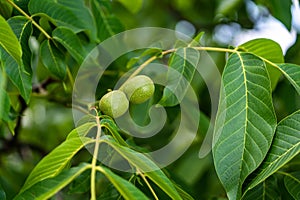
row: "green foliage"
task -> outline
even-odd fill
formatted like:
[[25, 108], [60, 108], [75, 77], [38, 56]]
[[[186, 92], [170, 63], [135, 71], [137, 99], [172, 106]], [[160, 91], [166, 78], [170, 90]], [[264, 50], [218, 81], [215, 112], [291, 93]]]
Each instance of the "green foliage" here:
[[[0, 190], [0, 199], [93, 199], [227, 199], [231, 200], [248, 199], [300, 199], [299, 155], [300, 151], [300, 68], [297, 54], [283, 55], [281, 48], [276, 42], [263, 38], [252, 40], [233, 48], [218, 47], [211, 39], [217, 19], [231, 20], [225, 16], [237, 16], [238, 21], [245, 18], [239, 8], [245, 9], [245, 3], [240, 0], [212, 1], [187, 1], [177, 0], [171, 5], [165, 1], [121, 0], [116, 1], [102, 0], [83, 1], [79, 0], [26, 0], [22, 1], [0, 0]], [[99, 100], [111, 91], [119, 78], [125, 74], [123, 83], [146, 72], [151, 67], [150, 63], [168, 65], [165, 76], [156, 71], [151, 72], [151, 95], [147, 96], [147, 100], [129, 104], [125, 95], [122, 102], [127, 102], [126, 109], [117, 111], [129, 116], [140, 132], [147, 132], [152, 125], [165, 117], [153, 112], [158, 104], [164, 107], [167, 120], [157, 134], [147, 138], [138, 138], [129, 130], [124, 131], [112, 114], [100, 110]], [[115, 39], [111, 48], [117, 51], [118, 40], [113, 36], [129, 28], [152, 25], [171, 27], [181, 19], [188, 20], [201, 30], [193, 39], [175, 42], [167, 46], [146, 34], [136, 38], [139, 43], [153, 39], [152, 48], [137, 49], [122, 55], [103, 71], [99, 63], [105, 63], [110, 53], [101, 50], [107, 57], [98, 62], [96, 52], [89, 53], [102, 42], [109, 38]], [[95, 83], [95, 102], [76, 101], [74, 82], [82, 64], [95, 66], [103, 73], [99, 83]], [[161, 155], [166, 159], [178, 153], [192, 135], [193, 143], [179, 159], [162, 169], [159, 161], [153, 159], [152, 152], [169, 144], [173, 145], [167, 155]], [[291, 29], [290, 1], [285, 4], [278, 0], [259, 1], [267, 5], [275, 17]], [[220, 95], [216, 118], [208, 94], [215, 93], [205, 86], [207, 80], [217, 86]], [[182, 115], [187, 115], [188, 119], [182, 138], [176, 144], [172, 143]], [[209, 150], [207, 142], [211, 132], [214, 136], [211, 155], [203, 159], [198, 158], [199, 147]], [[184, 97], [192, 104], [190, 88], [194, 90], [200, 104], [190, 106], [188, 111], [180, 111]], [[210, 65], [211, 59], [222, 73], [221, 83], [216, 80]], [[67, 124], [72, 117], [67, 111], [70, 106], [74, 109], [74, 118], [82, 114], [72, 129]], [[190, 124], [199, 126], [196, 134], [188, 128]], [[197, 72], [200, 66], [204, 68], [206, 78]], [[127, 169], [123, 171], [113, 167], [125, 164]], [[165, 85], [156, 84], [157, 79], [163, 79]], [[124, 37], [124, 45], [133, 42]], [[92, 63], [87, 62], [87, 56], [92, 57]], [[131, 86], [139, 87], [139, 83], [133, 82]], [[198, 106], [201, 110], [200, 123], [199, 118]], [[207, 30], [205, 36], [201, 29]], [[296, 45], [294, 51], [300, 50]], [[206, 55], [203, 51], [212, 52]], [[91, 71], [93, 75], [99, 72]]]

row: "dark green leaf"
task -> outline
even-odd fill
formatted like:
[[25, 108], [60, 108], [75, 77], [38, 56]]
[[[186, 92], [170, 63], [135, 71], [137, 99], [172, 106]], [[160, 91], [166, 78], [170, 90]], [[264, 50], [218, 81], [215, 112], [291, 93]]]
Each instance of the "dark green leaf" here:
[[5, 0], [0, 0], [0, 16], [1, 14], [4, 18], [8, 19], [7, 18], [11, 17], [12, 11], [13, 11], [13, 7]]
[[180, 48], [174, 52], [171, 57], [169, 61], [169, 65], [171, 69], [169, 69], [167, 76], [167, 84], [164, 90], [162, 98], [159, 103], [163, 106], [174, 106], [181, 102], [187, 91], [190, 86], [190, 82], [192, 81], [194, 74], [196, 70], [200, 55], [198, 51], [192, 48]]
[[278, 187], [276, 178], [272, 176], [261, 183], [251, 190], [250, 190], [243, 196], [242, 200], [281, 200], [280, 195], [278, 191]]
[[256, 172], [254, 178], [247, 187], [247, 189], [251, 189], [271, 175], [288, 162], [295, 156], [300, 153], [300, 139], [299, 135], [300, 129], [300, 110], [282, 120], [278, 125], [276, 131], [271, 147], [266, 157], [261, 165]]
[[62, 53], [55, 45], [52, 41], [48, 40], [45, 40], [41, 45], [40, 49], [40, 53], [42, 61], [45, 66], [50, 72], [56, 76], [61, 79], [65, 79], [64, 78], [66, 75], [67, 68], [64, 57]]
[[68, 28], [60, 27], [54, 30], [52, 34], [55, 41], [56, 40], [57, 41], [65, 47], [71, 55], [79, 64], [82, 63], [87, 54], [80, 41], [76, 34], [69, 29]]
[[27, 178], [21, 190], [22, 193], [33, 185], [45, 179], [53, 177], [59, 174], [78, 151], [82, 148], [87, 144], [91, 142], [91, 139], [83, 137], [82, 138], [76, 137], [78, 138], [72, 138], [65, 141], [57, 147], [41, 160], [31, 172], [29, 176]]
[[0, 185], [0, 199], [2, 200], [6, 200], [6, 194], [3, 188], [2, 187], [1, 183]]
[[119, 19], [112, 15], [106, 5], [106, 1], [102, 1], [92, 0], [92, 11], [95, 19], [98, 32], [98, 38], [102, 41], [124, 30], [123, 26], [119, 20]]
[[22, 61], [22, 51], [21, 46], [16, 36], [12, 30], [12, 29], [3, 17], [0, 14], [0, 45], [17, 63], [17, 64], [21, 65]]
[[18, 89], [21, 95], [27, 103], [29, 103], [30, 97], [32, 90], [32, 86], [31, 79], [32, 75], [27, 72], [22, 62], [21, 61], [21, 65], [17, 65], [19, 64], [7, 53], [3, 50], [0, 49], [1, 52], [2, 50], [2, 60], [4, 64], [4, 68], [6, 72], [7, 75], [13, 83]]
[[83, 163], [76, 167], [74, 167], [64, 171], [58, 175], [52, 178], [49, 178], [35, 184], [26, 190], [17, 195], [14, 199], [15, 200], [33, 199], [37, 200], [41, 200], [48, 199], [54, 195], [62, 189], [78, 176], [90, 167], [90, 165]]
[[122, 146], [117, 143], [112, 139], [108, 140], [103, 140], [112, 147], [133, 166], [134, 166], [142, 172], [167, 194], [173, 199], [181, 199], [181, 198], [173, 184], [170, 180], [159, 168], [156, 164], [143, 154], [135, 151], [129, 148]]
[[32, 54], [29, 45], [29, 40], [32, 33], [32, 22], [25, 17], [21, 16], [16, 16], [9, 19], [8, 22], [12, 28], [20, 43], [22, 48], [22, 58], [24, 65], [26, 71], [31, 73], [32, 69], [31, 68], [31, 62]]
[[89, 171], [85, 171], [76, 178], [71, 184], [69, 188], [68, 194], [69, 192], [70, 194], [77, 193], [83, 193], [87, 192], [90, 188], [90, 183], [91, 175], [90, 177], [91, 172]]
[[[6, 91], [6, 75], [2, 70], [2, 68], [0, 64], [0, 121], [2, 120], [7, 121], [9, 120], [9, 116], [8, 116], [10, 108], [10, 104], [9, 97]], [[0, 63], [1, 64], [1, 61]]]
[[130, 182], [113, 173], [111, 170], [103, 166], [98, 166], [97, 169], [99, 171], [105, 175], [108, 179], [116, 188], [124, 198], [124, 199], [131, 200], [138, 200], [143, 199], [147, 200], [148, 198], [137, 188]]
[[279, 64], [277, 65], [285, 76], [290, 82], [294, 87], [300, 96], [300, 67], [299, 65], [284, 63], [286, 64]]
[[285, 186], [291, 195], [296, 199], [300, 199], [300, 172], [298, 171], [299, 172], [294, 172], [286, 175], [284, 178], [284, 182]]
[[[256, 39], [249, 41], [239, 46], [239, 48], [247, 52], [255, 54], [255, 55], [272, 62], [275, 63], [283, 63], [284, 61], [282, 50], [279, 44], [269, 39]], [[270, 64], [270, 63], [266, 62], [267, 69], [270, 77], [272, 89], [274, 90], [281, 74], [279, 70]]]
[[80, 0], [71, 0], [73, 1], [65, 0], [57, 0], [59, 1], [51, 0], [43, 0], [43, 3], [40, 2], [40, 0], [31, 0], [28, 6], [30, 14], [39, 14], [41, 15], [45, 14], [49, 16], [51, 21], [56, 25], [60, 27], [66, 27], [70, 29], [74, 32], [77, 33], [81, 31], [86, 31], [89, 35], [92, 40], [96, 40], [96, 35], [95, 22], [88, 8], [84, 5], [84, 1]]
[[225, 67], [222, 78], [223, 87], [221, 91], [214, 135], [214, 144], [213, 151], [215, 167], [218, 175], [227, 193], [229, 199], [239, 199], [241, 196], [242, 185], [248, 175], [256, 169], [260, 165], [267, 153], [270, 147], [275, 130], [276, 124], [276, 118], [272, 102], [270, 80], [264, 62], [254, 55], [247, 53], [235, 53], [230, 56]]

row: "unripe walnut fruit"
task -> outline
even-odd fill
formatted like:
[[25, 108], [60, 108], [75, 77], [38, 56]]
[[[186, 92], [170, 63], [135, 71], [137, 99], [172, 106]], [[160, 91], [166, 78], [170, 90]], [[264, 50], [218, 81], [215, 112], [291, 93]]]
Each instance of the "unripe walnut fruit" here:
[[155, 89], [153, 81], [147, 76], [143, 75], [138, 75], [126, 81], [121, 89], [127, 96], [130, 102], [134, 104], [139, 104], [144, 102], [148, 100], [153, 94]]
[[114, 91], [109, 92], [102, 97], [99, 103], [100, 110], [105, 114], [110, 116], [114, 118], [117, 118], [124, 114], [128, 109], [129, 105], [129, 102], [126, 96], [123, 91], [118, 90], [114, 90]]

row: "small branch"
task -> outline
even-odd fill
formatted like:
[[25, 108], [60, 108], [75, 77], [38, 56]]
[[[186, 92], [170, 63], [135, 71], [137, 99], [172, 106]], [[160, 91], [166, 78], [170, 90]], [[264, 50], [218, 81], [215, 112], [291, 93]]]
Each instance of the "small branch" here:
[[35, 22], [31, 16], [30, 16], [25, 12], [17, 5], [12, 1], [11, 0], [7, 0], [8, 4], [9, 3], [17, 10], [29, 20], [31, 21], [33, 25], [37, 27], [46, 37], [46, 38], [50, 40], [51, 39], [53, 38], [40, 26], [40, 25]]
[[138, 169], [137, 170], [138, 175], [140, 175], [146, 184], [156, 200], [160, 200], [159, 199], [156, 194], [155, 192], [146, 178], [142, 172]]
[[96, 178], [96, 174], [97, 160], [99, 148], [99, 139], [101, 135], [101, 127], [99, 117], [97, 114], [96, 118], [97, 126], [97, 134], [95, 140], [95, 146], [93, 156], [92, 162], [91, 175], [91, 200], [96, 200], [96, 188], [95, 184]]

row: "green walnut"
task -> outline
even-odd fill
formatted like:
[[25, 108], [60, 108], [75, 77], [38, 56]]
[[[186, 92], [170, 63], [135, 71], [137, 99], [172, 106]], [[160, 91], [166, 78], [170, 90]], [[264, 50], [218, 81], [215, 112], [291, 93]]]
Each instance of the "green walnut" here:
[[102, 97], [99, 103], [100, 110], [105, 114], [110, 116], [114, 118], [117, 118], [124, 114], [128, 109], [129, 105], [129, 102], [124, 92], [119, 90], [115, 90], [110, 92], [109, 92]]
[[146, 101], [151, 97], [152, 97], [154, 92], [155, 88], [153, 81], [147, 76], [143, 75], [139, 75], [132, 78], [125, 82], [121, 89], [127, 96], [130, 102], [134, 104], [138, 104], [142, 103]]

